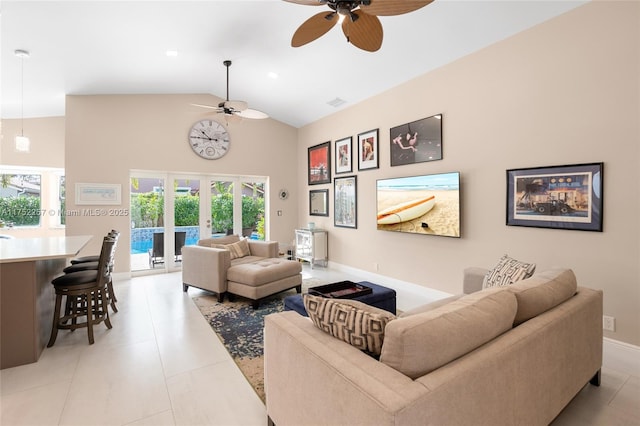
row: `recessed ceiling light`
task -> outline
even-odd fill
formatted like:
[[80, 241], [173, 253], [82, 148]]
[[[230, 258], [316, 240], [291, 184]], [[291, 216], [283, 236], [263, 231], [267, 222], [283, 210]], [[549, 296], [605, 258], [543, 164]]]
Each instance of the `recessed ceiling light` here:
[[165, 53], [167, 57], [177, 57], [178, 55], [178, 51], [174, 49], [170, 49], [165, 52]]
[[272, 71], [268, 73], [268, 76], [273, 79], [276, 79], [280, 76], [277, 73]]

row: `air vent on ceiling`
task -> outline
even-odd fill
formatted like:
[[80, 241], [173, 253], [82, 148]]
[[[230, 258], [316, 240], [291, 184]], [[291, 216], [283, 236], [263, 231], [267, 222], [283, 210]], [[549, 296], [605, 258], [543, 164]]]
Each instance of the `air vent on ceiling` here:
[[348, 102], [338, 97], [336, 97], [336, 98], [326, 103], [334, 107], [338, 107], [343, 105]]

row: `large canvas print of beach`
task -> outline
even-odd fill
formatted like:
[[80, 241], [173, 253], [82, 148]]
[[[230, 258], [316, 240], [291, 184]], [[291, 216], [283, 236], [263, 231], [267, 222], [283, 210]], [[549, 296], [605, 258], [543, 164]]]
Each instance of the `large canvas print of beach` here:
[[377, 180], [377, 229], [381, 230], [453, 237], [460, 237], [460, 176], [458, 172], [439, 174]]

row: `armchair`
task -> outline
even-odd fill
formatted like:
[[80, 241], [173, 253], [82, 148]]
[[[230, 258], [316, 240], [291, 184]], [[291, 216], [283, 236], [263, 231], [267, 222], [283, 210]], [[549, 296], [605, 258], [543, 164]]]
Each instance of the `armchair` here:
[[302, 280], [301, 273], [301, 266], [298, 262], [279, 258], [278, 241], [267, 241], [247, 240], [250, 254], [231, 259], [231, 252], [226, 248], [211, 247], [236, 243], [240, 238], [234, 235], [219, 238], [209, 238], [200, 240], [196, 246], [186, 246], [182, 248], [182, 267], [183, 291], [187, 292], [189, 286], [196, 287], [217, 294], [218, 301], [222, 302], [226, 293], [242, 296], [252, 300], [254, 309], [258, 307], [261, 298], [286, 290], [294, 288], [300, 293]]

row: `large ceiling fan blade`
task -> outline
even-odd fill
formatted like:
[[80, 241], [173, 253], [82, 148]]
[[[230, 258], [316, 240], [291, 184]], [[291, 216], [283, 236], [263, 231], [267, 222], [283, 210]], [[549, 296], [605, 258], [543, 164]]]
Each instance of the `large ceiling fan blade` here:
[[355, 46], [361, 49], [372, 52], [379, 50], [382, 44], [383, 36], [383, 29], [380, 20], [375, 16], [366, 14], [359, 10], [355, 10], [351, 19], [348, 17], [342, 22], [342, 28], [347, 40]]
[[325, 5], [327, 2], [327, 0], [284, 0], [284, 1], [297, 4], [303, 5], [316, 6]]
[[189, 105], [202, 108], [215, 109], [219, 109], [219, 107], [217, 106], [210, 105], [198, 104], [192, 103]]
[[269, 117], [267, 114], [260, 111], [248, 108], [241, 111], [236, 112], [235, 115], [236, 115], [243, 118], [252, 119], [265, 119]]
[[337, 14], [334, 12], [328, 12], [321, 12], [311, 17], [300, 26], [293, 35], [291, 43], [292, 47], [299, 47], [317, 39], [326, 33], [332, 28], [333, 28], [338, 21]]
[[434, 0], [372, 0], [369, 5], [360, 4], [360, 9], [364, 12], [370, 15], [383, 16], [388, 16], [404, 14], [417, 10], [431, 3]]

